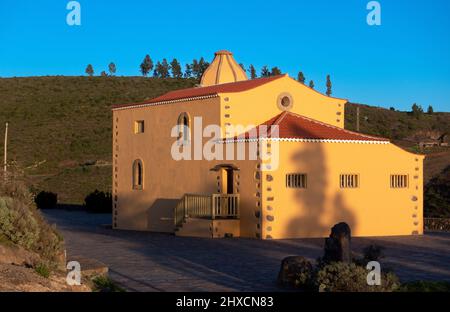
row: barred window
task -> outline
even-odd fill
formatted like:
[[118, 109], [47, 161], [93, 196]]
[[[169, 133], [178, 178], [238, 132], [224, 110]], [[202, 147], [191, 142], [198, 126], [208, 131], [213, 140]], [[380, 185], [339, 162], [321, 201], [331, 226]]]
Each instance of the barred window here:
[[307, 186], [307, 174], [299, 173], [294, 173], [290, 174], [286, 174], [286, 187], [291, 188], [306, 188]]
[[357, 174], [341, 174], [340, 177], [340, 188], [358, 188], [359, 186], [359, 175]]
[[393, 188], [407, 188], [408, 186], [408, 175], [402, 175], [397, 174], [393, 175], [390, 175], [390, 187]]

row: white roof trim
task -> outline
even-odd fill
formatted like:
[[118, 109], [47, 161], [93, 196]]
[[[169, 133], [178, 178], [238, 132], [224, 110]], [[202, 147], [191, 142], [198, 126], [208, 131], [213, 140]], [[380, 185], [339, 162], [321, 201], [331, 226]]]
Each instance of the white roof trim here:
[[293, 142], [299, 142], [322, 143], [345, 143], [368, 144], [388, 144], [391, 142], [389, 141], [363, 140], [352, 140], [330, 139], [313, 139], [291, 138], [268, 138], [265, 137], [261, 138], [243, 139], [245, 138], [237, 139], [226, 139], [217, 142], [220, 143], [225, 143], [223, 144], [230, 143], [248, 142], [267, 141], [272, 141]]
[[218, 94], [213, 94], [211, 95], [199, 96], [193, 97], [183, 98], [172, 100], [168, 100], [150, 103], [144, 103], [127, 106], [112, 108], [112, 110], [121, 110], [135, 108], [139, 108], [143, 107], [160, 105], [181, 102], [206, 99], [217, 97], [218, 97]]

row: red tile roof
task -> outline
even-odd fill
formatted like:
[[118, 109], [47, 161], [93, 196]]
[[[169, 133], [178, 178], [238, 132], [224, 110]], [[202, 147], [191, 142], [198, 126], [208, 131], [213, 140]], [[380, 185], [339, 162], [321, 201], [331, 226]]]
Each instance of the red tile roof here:
[[199, 87], [184, 89], [177, 90], [169, 92], [153, 99], [138, 103], [127, 104], [117, 105], [113, 106], [113, 109], [120, 108], [143, 105], [148, 104], [192, 98], [207, 96], [212, 96], [216, 95], [220, 93], [229, 93], [246, 91], [260, 86], [285, 76], [286, 75], [279, 75], [268, 77], [255, 79], [236, 82], [222, 84], [204, 87]]
[[[361, 134], [340, 128], [309, 118], [290, 112], [283, 112], [258, 126], [252, 130], [233, 139], [252, 139], [261, 138], [274, 137], [289, 139], [320, 140], [343, 140], [366, 141], [372, 141], [389, 142], [388, 139]], [[278, 125], [279, 132], [277, 137], [275, 133], [270, 132], [274, 129], [270, 127]]]

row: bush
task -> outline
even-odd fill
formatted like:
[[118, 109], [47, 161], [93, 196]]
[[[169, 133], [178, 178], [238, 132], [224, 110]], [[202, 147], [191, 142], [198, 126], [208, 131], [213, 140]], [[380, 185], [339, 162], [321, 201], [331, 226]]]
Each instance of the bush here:
[[55, 208], [57, 204], [57, 194], [51, 192], [41, 191], [41, 192], [37, 194], [34, 200], [36, 204], [38, 209], [48, 209]]
[[111, 213], [112, 211], [112, 198], [110, 193], [106, 192], [101, 192], [97, 190], [93, 192], [86, 196], [84, 205], [88, 212], [97, 213]]
[[381, 280], [381, 285], [376, 285], [372, 286], [367, 284], [367, 276], [368, 272], [364, 267], [351, 263], [335, 262], [324, 266], [317, 274], [316, 284], [319, 291], [332, 292], [389, 292], [397, 290], [400, 285], [397, 277], [391, 273], [382, 273]]
[[293, 287], [298, 288], [305, 291], [314, 291], [314, 278], [316, 270], [314, 266], [311, 262], [304, 258], [299, 256], [291, 256], [283, 259], [278, 277], [278, 283], [282, 286], [289, 286]]
[[42, 263], [38, 265], [35, 268], [36, 273], [37, 273], [43, 277], [45, 278], [49, 278], [50, 274], [50, 270], [48, 266], [45, 264]]
[[125, 292], [125, 290], [119, 286], [115, 284], [112, 280], [107, 277], [103, 276], [99, 276], [97, 277], [96, 277], [92, 280], [93, 284], [93, 291], [96, 292]]
[[381, 259], [385, 257], [383, 253], [384, 247], [377, 245], [369, 245], [363, 249], [363, 257], [361, 258], [354, 258], [353, 261], [357, 265], [365, 267], [369, 261], [376, 261], [380, 262]]
[[4, 238], [28, 250], [38, 253], [42, 258], [50, 263], [57, 263], [62, 249], [62, 237], [57, 233], [55, 229], [46, 222], [34, 205], [32, 196], [20, 178], [11, 173], [7, 180], [0, 178], [0, 232]]
[[442, 281], [411, 281], [413, 282], [409, 282], [402, 284], [402, 285], [399, 290], [399, 291], [404, 292], [450, 292], [450, 282]]

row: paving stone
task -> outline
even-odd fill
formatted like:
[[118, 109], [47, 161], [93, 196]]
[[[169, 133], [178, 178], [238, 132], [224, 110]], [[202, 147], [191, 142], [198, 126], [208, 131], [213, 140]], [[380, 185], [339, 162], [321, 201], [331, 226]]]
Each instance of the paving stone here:
[[[279, 291], [276, 280], [281, 260], [289, 255], [300, 255], [311, 260], [323, 255], [324, 239], [297, 239], [264, 241], [244, 238], [212, 239], [181, 237], [167, 234], [143, 232], [114, 230], [101, 226], [110, 222], [111, 215], [97, 214], [90, 214], [80, 211], [48, 210], [43, 213], [51, 223], [55, 223], [64, 236], [68, 256], [79, 256], [97, 260], [108, 266], [110, 276], [122, 286], [133, 291]], [[402, 281], [422, 279], [433, 280], [450, 280], [450, 233], [430, 233], [420, 236], [373, 237], [367, 238], [352, 237], [352, 250], [359, 255], [362, 249], [369, 244], [377, 244], [385, 247], [386, 258], [382, 260], [382, 268], [392, 267]]]

